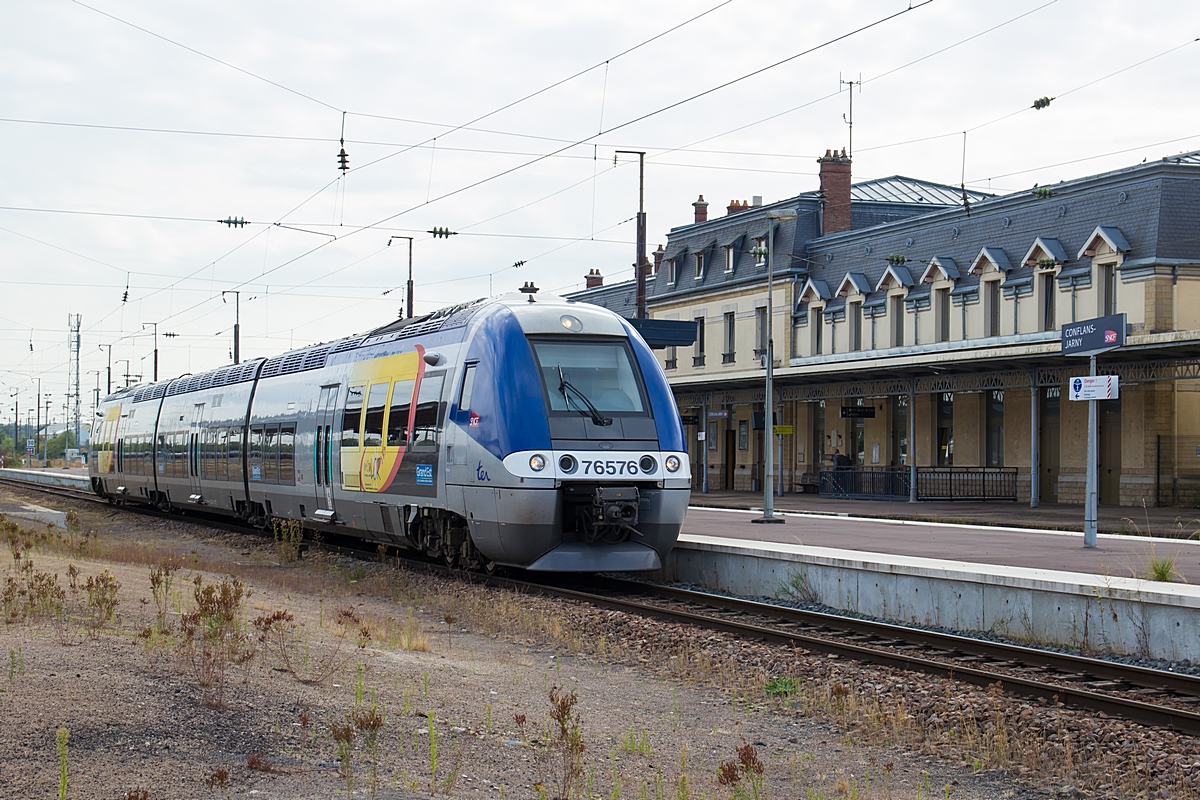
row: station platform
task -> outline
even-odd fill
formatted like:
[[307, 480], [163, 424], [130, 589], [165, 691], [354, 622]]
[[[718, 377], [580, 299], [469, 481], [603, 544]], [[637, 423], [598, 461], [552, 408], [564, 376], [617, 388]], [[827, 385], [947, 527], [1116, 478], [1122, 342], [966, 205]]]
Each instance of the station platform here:
[[[787, 494], [775, 497], [775, 508], [784, 511], [832, 515], [848, 515], [866, 518], [911, 520], [979, 525], [1017, 526], [1023, 528], [1083, 532], [1084, 509], [1082, 505], [1047, 503], [1031, 509], [1028, 501], [953, 502], [925, 501], [910, 503], [905, 501], [833, 499], [811, 494]], [[1153, 535], [1174, 538], [1196, 538], [1200, 531], [1200, 508], [1101, 506], [1098, 513], [1098, 530], [1108, 533]], [[763, 492], [711, 491], [706, 494], [692, 488], [691, 506], [738, 509], [762, 509]]]
[[723, 510], [691, 507], [682, 532], [686, 535], [715, 536], [744, 541], [760, 541], [1002, 566], [1074, 572], [1102, 577], [1145, 578], [1151, 559], [1174, 559], [1178, 576], [1190, 584], [1200, 584], [1200, 541], [1100, 533], [1096, 549], [1083, 548], [1083, 533], [1017, 527], [1024, 520], [1014, 519], [1007, 525], [962, 524], [791, 512], [784, 512], [785, 523], [763, 525], [750, 522], [762, 512], [728, 509]]
[[0, 478], [50, 486], [62, 487], [86, 491], [90, 491], [91, 485], [86, 468], [48, 468], [44, 469], [16, 468], [5, 468], [0, 470]]
[[[677, 546], [660, 577], [736, 594], [799, 600], [887, 620], [966, 631], [985, 631], [1019, 641], [1175, 661], [1200, 659], [1200, 541], [1100, 534], [1097, 549], [1084, 549], [1081, 533], [1029, 529], [1006, 526], [984, 526], [785, 512], [783, 524], [753, 524], [761, 512], [691, 507]], [[1171, 559], [1178, 578], [1172, 582], [1149, 580], [1152, 560]]]

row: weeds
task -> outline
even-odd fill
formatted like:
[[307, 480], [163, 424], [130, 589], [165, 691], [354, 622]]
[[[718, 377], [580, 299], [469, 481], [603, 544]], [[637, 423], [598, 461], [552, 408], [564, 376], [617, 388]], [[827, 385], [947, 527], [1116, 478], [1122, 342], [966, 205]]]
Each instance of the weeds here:
[[160, 633], [170, 633], [170, 627], [168, 618], [175, 574], [183, 565], [183, 558], [168, 557], [150, 569], [149, 576], [153, 600], [156, 606], [158, 629]]
[[438, 748], [436, 730], [434, 724], [434, 715], [432, 711], [427, 712], [428, 723], [429, 755], [431, 777], [430, 788], [431, 795], [436, 794], [438, 766]]
[[87, 625], [91, 638], [97, 638], [106, 626], [113, 621], [120, 601], [119, 592], [121, 585], [106, 567], [99, 575], [88, 577], [85, 587], [87, 598], [86, 610], [87, 618]]
[[275, 518], [272, 522], [276, 554], [280, 564], [288, 564], [296, 562], [299, 558], [300, 547], [303, 540], [303, 527], [300, 521], [296, 520]]
[[620, 744], [623, 751], [630, 754], [639, 754], [647, 756], [651, 756], [651, 749], [648, 732], [643, 729], [640, 733], [631, 727], [623, 735]]
[[205, 785], [209, 792], [215, 794], [219, 790], [226, 800], [230, 800], [230, 792], [229, 773], [227, 769], [223, 767], [217, 767], [204, 782]]
[[724, 761], [719, 767], [717, 777], [718, 784], [729, 789], [734, 800], [764, 800], [767, 796], [766, 780], [764, 774], [764, 766], [757, 754], [756, 747], [743, 741], [743, 745], [736, 748], [736, 760]]
[[348, 718], [344, 723], [335, 723], [331, 725], [331, 734], [335, 747], [336, 754], [339, 764], [339, 773], [346, 780], [347, 790], [347, 797], [351, 797], [353, 792], [353, 771], [352, 762], [354, 750], [355, 730], [352, 721]]
[[582, 757], [585, 747], [582, 738], [580, 721], [575, 711], [577, 697], [574, 691], [561, 691], [555, 686], [548, 691], [551, 708], [550, 717], [554, 725], [553, 738], [550, 747], [557, 752], [559, 759], [559, 798], [570, 798], [583, 773]]
[[819, 592], [810, 580], [806, 570], [791, 571], [786, 580], [779, 583], [778, 594], [802, 602], [813, 604], [820, 604]]
[[230, 664], [245, 664], [255, 655], [247, 635], [239, 629], [238, 620], [243, 601], [249, 594], [239, 579], [224, 579], [218, 584], [203, 585], [201, 577], [196, 575], [194, 592], [195, 610], [182, 615], [180, 623], [180, 636], [179, 649], [185, 663], [190, 669], [203, 692], [205, 705], [217, 707], [223, 705], [224, 697], [225, 675]]
[[354, 727], [362, 737], [363, 749], [367, 759], [369, 779], [369, 790], [371, 798], [375, 798], [378, 788], [378, 771], [381, 759], [379, 736], [385, 724], [386, 711], [375, 704], [368, 708], [356, 708], [352, 715], [352, 719]]
[[248, 754], [246, 765], [248, 769], [268, 773], [273, 773], [277, 771], [277, 767], [263, 751], [256, 751]]
[[59, 800], [66, 800], [66, 795], [68, 783], [68, 750], [69, 730], [66, 728], [58, 728], [56, 736], [56, 743], [60, 769], [59, 786]]
[[797, 682], [793, 677], [787, 676], [777, 676], [769, 679], [766, 683], [764, 689], [767, 694], [773, 696], [781, 696], [785, 697], [793, 695], [797, 692]]

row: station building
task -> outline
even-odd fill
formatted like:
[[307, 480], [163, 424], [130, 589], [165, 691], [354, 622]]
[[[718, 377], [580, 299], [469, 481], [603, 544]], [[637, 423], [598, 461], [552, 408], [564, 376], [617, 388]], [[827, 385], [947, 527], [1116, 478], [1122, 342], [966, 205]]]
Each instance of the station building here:
[[[1043, 503], [1082, 503], [1086, 480], [1087, 404], [1068, 400], [1067, 380], [1087, 373], [1087, 360], [1061, 356], [1062, 324], [1121, 312], [1127, 316], [1127, 344], [1098, 358], [1098, 373], [1119, 376], [1120, 398], [1099, 403], [1099, 491], [1101, 504], [1194, 505], [1200, 502], [1200, 152], [998, 197], [899, 176], [854, 184], [845, 152], [829, 151], [820, 161], [820, 188], [775, 203], [731, 202], [723, 215], [711, 217], [702, 195], [693, 205], [691, 222], [672, 229], [647, 269], [649, 317], [696, 322], [695, 345], [658, 351], [688, 429], [695, 489], [763, 490], [764, 371], [768, 336], [773, 336], [779, 489], [848, 497], [914, 499], [1004, 499]], [[633, 281], [607, 286], [595, 271], [574, 299], [605, 305], [626, 316], [634, 315]], [[767, 318], [767, 259], [773, 272], [772, 319]]]

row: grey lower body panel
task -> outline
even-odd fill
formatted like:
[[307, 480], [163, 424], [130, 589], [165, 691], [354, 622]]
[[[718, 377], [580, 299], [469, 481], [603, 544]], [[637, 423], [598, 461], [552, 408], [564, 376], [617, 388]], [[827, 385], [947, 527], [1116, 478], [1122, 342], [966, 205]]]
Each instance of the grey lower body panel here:
[[564, 543], [544, 555], [526, 568], [530, 571], [578, 572], [629, 572], [648, 571], [660, 569], [662, 565], [658, 552], [650, 547], [632, 542], [601, 546], [578, 543]]
[[590, 544], [573, 540], [574, 534], [565, 535], [561, 491], [553, 488], [464, 487], [468, 524], [476, 548], [487, 558], [501, 564], [543, 571], [648, 571], [661, 568], [662, 561], [674, 547], [683, 523], [690, 496], [689, 489], [650, 489], [643, 493], [639, 507], [638, 536], [618, 544]]

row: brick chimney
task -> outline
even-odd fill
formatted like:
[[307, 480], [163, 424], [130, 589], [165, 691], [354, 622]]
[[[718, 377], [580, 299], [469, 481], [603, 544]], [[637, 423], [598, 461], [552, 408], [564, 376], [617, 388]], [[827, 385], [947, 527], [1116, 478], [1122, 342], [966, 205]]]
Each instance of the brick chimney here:
[[653, 253], [653, 269], [654, 275], [658, 273], [665, 256], [665, 251], [663, 245], [659, 244], [657, 249]]
[[602, 275], [598, 269], [591, 269], [586, 276], [586, 288], [589, 289], [595, 288], [603, 286], [603, 279]]
[[694, 222], [699, 223], [707, 221], [708, 217], [707, 209], [709, 204], [704, 200], [703, 195], [700, 195], [698, 201], [692, 204], [694, 208]]
[[839, 153], [835, 150], [827, 150], [825, 156], [817, 160], [820, 166], [820, 187], [822, 218], [821, 235], [847, 230], [851, 229], [851, 162], [844, 149]]
[[746, 210], [750, 207], [748, 202], [744, 200], [740, 201], [736, 200], [731, 200], [729, 205], [727, 208], [727, 215], [729, 215]]

